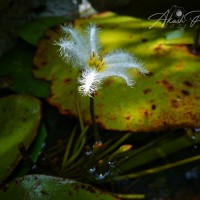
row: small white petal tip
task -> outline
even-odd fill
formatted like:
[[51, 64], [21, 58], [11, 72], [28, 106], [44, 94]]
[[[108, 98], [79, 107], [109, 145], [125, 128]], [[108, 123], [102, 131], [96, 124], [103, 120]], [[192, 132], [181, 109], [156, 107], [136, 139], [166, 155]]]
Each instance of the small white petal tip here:
[[84, 96], [91, 96], [95, 91], [99, 89], [100, 80], [98, 78], [98, 73], [94, 70], [87, 70], [83, 72], [81, 78], [80, 77], [78, 81], [80, 85], [78, 88], [79, 92]]

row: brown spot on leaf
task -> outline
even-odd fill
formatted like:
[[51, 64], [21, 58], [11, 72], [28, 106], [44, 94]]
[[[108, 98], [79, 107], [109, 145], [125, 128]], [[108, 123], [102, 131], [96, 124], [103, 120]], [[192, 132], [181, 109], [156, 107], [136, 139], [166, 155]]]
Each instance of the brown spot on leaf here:
[[87, 185], [81, 185], [81, 189], [83, 189], [89, 191], [91, 193], [96, 193], [96, 191], [93, 186]]
[[68, 84], [69, 82], [70, 84], [71, 80], [72, 79], [68, 78], [64, 80], [64, 83]]
[[146, 110], [144, 113], [144, 115], [145, 117], [149, 117], [149, 112]]
[[142, 37], [141, 42], [147, 42], [149, 40], [147, 38], [143, 38]]
[[155, 74], [153, 72], [149, 72], [146, 76], [153, 76]]
[[164, 79], [165, 80], [158, 81], [155, 83], [160, 84], [161, 84], [169, 91], [173, 91], [174, 89], [173, 85], [168, 81]]
[[200, 99], [200, 96], [196, 96], [195, 99], [198, 100]]
[[156, 109], [156, 105], [154, 104], [151, 106], [152, 110], [155, 110]]
[[170, 91], [174, 90], [173, 84], [172, 86], [167, 80], [163, 80], [162, 82], [164, 86], [165, 86], [168, 91]]
[[178, 105], [178, 101], [173, 99], [171, 102], [172, 107], [174, 108], [178, 108], [179, 104]]
[[188, 81], [185, 81], [182, 83], [189, 87], [193, 87], [192, 83]]
[[97, 91], [96, 90], [94, 95], [95, 97], [99, 95], [99, 92]]
[[125, 116], [126, 121], [127, 120], [130, 120], [132, 118], [130, 117], [132, 116], [129, 115]]
[[161, 44], [160, 44], [154, 48], [154, 52], [158, 55], [160, 55], [163, 49]]
[[185, 96], [189, 96], [191, 94], [186, 90], [181, 90], [181, 93]]
[[104, 83], [105, 86], [107, 87], [113, 82], [112, 79], [109, 78], [107, 79], [106, 80]]
[[152, 92], [152, 90], [148, 88], [149, 89], [145, 89], [143, 92], [145, 95], [151, 92]]

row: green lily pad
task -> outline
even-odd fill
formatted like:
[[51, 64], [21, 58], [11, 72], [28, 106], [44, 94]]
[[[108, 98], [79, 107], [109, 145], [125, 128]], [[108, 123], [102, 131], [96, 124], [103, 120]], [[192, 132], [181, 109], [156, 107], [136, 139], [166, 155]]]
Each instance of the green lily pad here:
[[19, 147], [22, 143], [26, 150], [27, 149], [35, 137], [39, 126], [41, 115], [41, 108], [40, 101], [32, 97], [23, 95], [12, 95], [0, 98], [0, 122], [1, 126], [0, 133], [0, 182], [6, 179], [16, 166], [22, 157], [19, 150]]
[[46, 81], [35, 79], [33, 76], [32, 71], [33, 63], [32, 65], [33, 60], [34, 52], [28, 48], [25, 48], [18, 46], [17, 47], [13, 49], [5, 55], [4, 55], [0, 61], [1, 68], [0, 69], [0, 89], [10, 89], [16, 92], [24, 94], [31, 95], [38, 97], [46, 97], [50, 94], [50, 89], [49, 85]]
[[0, 195], [2, 199], [29, 200], [42, 200], [46, 199], [59, 200], [67, 199], [76, 200], [84, 199], [91, 200], [117, 200], [117, 198], [97, 189], [90, 185], [80, 183], [70, 180], [68, 180], [56, 177], [41, 175], [30, 175], [20, 178], [18, 178], [14, 181], [7, 185], [5, 190], [3, 189], [0, 190]]
[[38, 42], [41, 37], [42, 39], [43, 33], [47, 28], [57, 25], [59, 23], [63, 23], [66, 19], [63, 17], [55, 16], [57, 17], [43, 17], [33, 21], [26, 23], [22, 25], [17, 28], [17, 33], [18, 31], [19, 36], [27, 42], [31, 44], [36, 45]]
[[[96, 120], [99, 126], [105, 129], [116, 130], [144, 131], [148, 132], [173, 127], [196, 127], [200, 126], [200, 80], [200, 67], [199, 69], [200, 56], [192, 54], [188, 45], [193, 43], [194, 34], [193, 30], [181, 30], [174, 35], [173, 29], [169, 29], [163, 28], [161, 23], [156, 24], [152, 29], [149, 29], [153, 22], [126, 16], [118, 16], [113, 13], [104, 13], [94, 16], [89, 19], [80, 19], [75, 21], [75, 28], [84, 28], [90, 23], [95, 23], [101, 28], [100, 39], [103, 45], [104, 52], [117, 49], [124, 49], [135, 54], [144, 64], [150, 72], [148, 76], [140, 76], [133, 73], [137, 82], [134, 88], [127, 87], [125, 83], [119, 78], [109, 78], [95, 95], [95, 106]], [[77, 89], [77, 81], [78, 71], [65, 63], [59, 55], [57, 46], [52, 44], [61, 37], [59, 28], [54, 30], [47, 30], [45, 37], [39, 44], [34, 62], [36, 67], [34, 73], [36, 77], [52, 81], [51, 91], [51, 95], [48, 99], [51, 104], [58, 107], [61, 113], [77, 116], [77, 111], [75, 103], [75, 92]], [[82, 115], [85, 122], [91, 123], [89, 112], [89, 97], [80, 97]]]

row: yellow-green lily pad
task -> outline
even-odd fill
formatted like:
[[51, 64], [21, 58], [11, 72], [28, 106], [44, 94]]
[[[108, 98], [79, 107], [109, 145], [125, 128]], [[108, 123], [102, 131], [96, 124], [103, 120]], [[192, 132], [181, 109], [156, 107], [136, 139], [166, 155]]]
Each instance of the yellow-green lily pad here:
[[1, 126], [0, 133], [0, 182], [6, 179], [9, 175], [15, 168], [19, 162], [22, 157], [20, 151], [20, 144], [27, 149], [35, 137], [39, 126], [41, 115], [41, 105], [39, 100], [30, 96], [20, 95], [11, 95], [9, 96], [0, 98], [0, 122]]
[[85, 199], [90, 200], [117, 200], [117, 198], [94, 187], [93, 186], [69, 180], [56, 177], [41, 175], [29, 175], [17, 179], [7, 185], [5, 189], [3, 187], [0, 191], [0, 195], [2, 199], [29, 200], [43, 200], [47, 199], [58, 200], [62, 200], [66, 199], [75, 200]]
[[[136, 78], [137, 83], [133, 88], [127, 87], [123, 80], [116, 78], [109, 78], [95, 96], [95, 107], [96, 121], [100, 127], [111, 130], [128, 130], [136, 132], [140, 131], [144, 131], [148, 132], [173, 127], [196, 127], [200, 126], [200, 65], [200, 56], [193, 54], [190, 50], [190, 46], [193, 42], [194, 32], [191, 28], [179, 31], [171, 29], [163, 28], [161, 23], [157, 23], [153, 28], [149, 29], [154, 22], [126, 16], [118, 16], [113, 13], [103, 13], [88, 19], [82, 19], [76, 20], [74, 24], [75, 28], [83, 29], [90, 23], [95, 23], [101, 28], [100, 37], [103, 47], [103, 51], [106, 52], [117, 49], [125, 49], [131, 52], [143, 62], [145, 67], [150, 71], [149, 76], [141, 76], [133, 74]], [[44, 38], [39, 44], [37, 52], [34, 60], [35, 68], [34, 73], [36, 77], [52, 81], [51, 92], [51, 97], [48, 99], [51, 104], [57, 106], [62, 113], [77, 116], [77, 111], [75, 101], [76, 86], [78, 73], [76, 69], [65, 63], [59, 55], [58, 47], [52, 44], [61, 37], [60, 28], [52, 30], [47, 30]], [[89, 97], [80, 97], [82, 115], [85, 122], [91, 123], [89, 112]]]

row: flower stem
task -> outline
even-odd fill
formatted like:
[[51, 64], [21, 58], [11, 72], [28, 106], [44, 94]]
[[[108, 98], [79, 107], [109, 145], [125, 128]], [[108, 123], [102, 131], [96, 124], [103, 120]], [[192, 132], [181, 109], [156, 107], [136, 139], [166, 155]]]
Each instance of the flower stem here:
[[93, 93], [90, 98], [90, 111], [91, 119], [93, 127], [94, 135], [96, 141], [99, 141], [100, 139], [99, 133], [98, 130], [95, 118], [94, 107], [94, 93]]
[[75, 95], [76, 102], [76, 106], [79, 119], [79, 120], [81, 131], [83, 131], [84, 127], [83, 121], [80, 108], [79, 95], [77, 91], [77, 89]]

